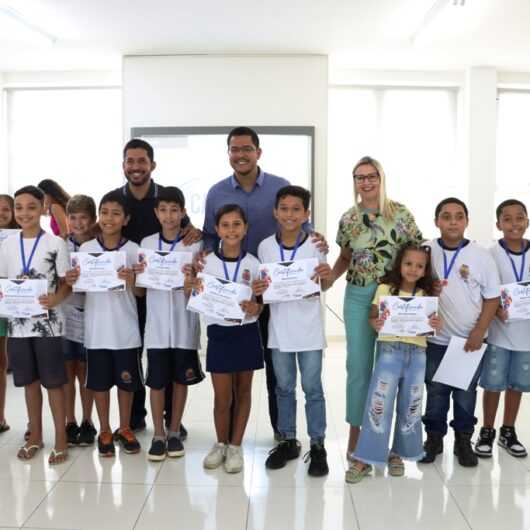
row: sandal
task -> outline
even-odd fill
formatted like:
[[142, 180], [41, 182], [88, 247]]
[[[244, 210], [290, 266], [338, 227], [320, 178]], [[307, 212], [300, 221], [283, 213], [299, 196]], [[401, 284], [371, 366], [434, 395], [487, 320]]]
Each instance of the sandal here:
[[7, 423], [5, 419], [1, 422], [0, 423], [0, 433], [3, 433], [9, 430], [10, 428], [10, 427]]
[[[370, 474], [372, 470], [372, 466], [359, 461], [360, 460], [355, 460], [350, 466], [345, 475], [345, 481], [348, 483], [354, 484], [359, 482], [366, 476]], [[363, 467], [361, 469], [357, 466], [362, 463]]]
[[48, 459], [48, 463], [51, 465], [58, 465], [64, 463], [68, 458], [68, 450], [66, 449], [62, 451], [58, 451], [54, 448], [53, 447], [50, 454]]
[[405, 468], [404, 463], [400, 456], [396, 455], [391, 455], [388, 460], [388, 471], [390, 476], [399, 477], [404, 475]]
[[36, 445], [38, 444], [34, 444], [27, 446], [25, 445], [20, 447], [16, 457], [22, 460], [30, 460], [36, 456], [36, 455], [43, 446], [42, 444]]

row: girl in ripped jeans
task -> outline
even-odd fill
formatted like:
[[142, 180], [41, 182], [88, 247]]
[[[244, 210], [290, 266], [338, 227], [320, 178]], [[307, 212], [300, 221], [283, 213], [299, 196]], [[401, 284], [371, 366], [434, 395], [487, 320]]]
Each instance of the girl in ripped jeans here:
[[[346, 474], [346, 482], [356, 483], [371, 472], [373, 465], [384, 469], [387, 465], [391, 476], [402, 476], [404, 472], [403, 459], [416, 461], [423, 458], [421, 412], [426, 359], [426, 337], [441, 329], [441, 321], [437, 315], [434, 300], [425, 301], [435, 310], [430, 315], [424, 329], [418, 327], [416, 336], [402, 336], [388, 335], [383, 328], [386, 320], [392, 314], [414, 310], [415, 297], [430, 296], [434, 290], [430, 262], [430, 248], [406, 243], [399, 251], [392, 269], [382, 280], [373, 298], [369, 322], [379, 334], [377, 345], [377, 362], [371, 380], [366, 403], [360, 437], [354, 455], [354, 460]], [[396, 419], [392, 446], [389, 451], [389, 443], [393, 414], [396, 408]], [[399, 298], [382, 298], [391, 296]]]

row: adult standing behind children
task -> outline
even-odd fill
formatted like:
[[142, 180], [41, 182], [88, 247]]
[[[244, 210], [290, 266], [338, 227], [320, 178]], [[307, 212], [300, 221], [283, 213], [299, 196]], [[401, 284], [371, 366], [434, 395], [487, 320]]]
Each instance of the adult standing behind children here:
[[44, 192], [46, 212], [50, 215], [50, 228], [54, 234], [64, 238], [68, 235], [68, 229], [66, 215], [66, 207], [67, 203], [70, 198], [69, 194], [55, 181], [51, 179], [45, 179], [38, 183], [38, 187]]
[[353, 168], [354, 190], [354, 205], [341, 217], [337, 235], [337, 242], [341, 248], [341, 252], [333, 267], [334, 280], [338, 278], [347, 270], [347, 284], [344, 302], [344, 315], [347, 344], [347, 387], [346, 420], [350, 427], [347, 457], [350, 461], [358, 439], [363, 418], [363, 413], [374, 362], [375, 331], [371, 328], [368, 321], [373, 298], [379, 281], [391, 266], [399, 248], [406, 243], [421, 243], [422, 236], [412, 215], [406, 207], [386, 197], [385, 174], [380, 163], [371, 157], [362, 157]]
[[[206, 198], [203, 234], [205, 245], [209, 250], [216, 250], [220, 242], [215, 229], [215, 217], [221, 207], [227, 204], [237, 204], [242, 208], [248, 220], [248, 231], [243, 246], [244, 250], [256, 256], [258, 245], [266, 238], [277, 232], [278, 225], [273, 213], [277, 193], [281, 188], [290, 184], [288, 180], [263, 171], [258, 165], [262, 152], [258, 135], [255, 130], [243, 126], [232, 129], [227, 138], [229, 162], [234, 171], [233, 175], [222, 180], [210, 188]], [[273, 368], [270, 349], [265, 348], [266, 374], [270, 419], [274, 432], [278, 436], [277, 421], [278, 411], [276, 401], [276, 380]], [[265, 345], [267, 343], [269, 312], [267, 305], [260, 315], [260, 328]], [[327, 253], [327, 244], [322, 236], [313, 232], [312, 240], [317, 242], [319, 249]]]

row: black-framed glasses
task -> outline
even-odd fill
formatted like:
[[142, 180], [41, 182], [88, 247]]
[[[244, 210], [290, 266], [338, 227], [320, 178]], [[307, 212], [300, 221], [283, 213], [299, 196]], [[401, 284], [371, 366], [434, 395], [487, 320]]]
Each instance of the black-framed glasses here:
[[367, 182], [371, 184], [376, 183], [379, 179], [379, 174], [377, 173], [370, 173], [372, 174], [364, 175], [354, 175], [354, 178], [356, 182], [361, 183]]

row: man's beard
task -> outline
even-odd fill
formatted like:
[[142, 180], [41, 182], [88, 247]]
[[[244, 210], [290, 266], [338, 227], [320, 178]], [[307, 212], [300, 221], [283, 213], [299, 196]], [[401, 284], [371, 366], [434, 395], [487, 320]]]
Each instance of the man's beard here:
[[126, 173], [125, 176], [127, 180], [132, 186], [136, 187], [140, 187], [150, 180], [151, 176], [151, 173], [146, 173], [140, 181], [133, 181]]

